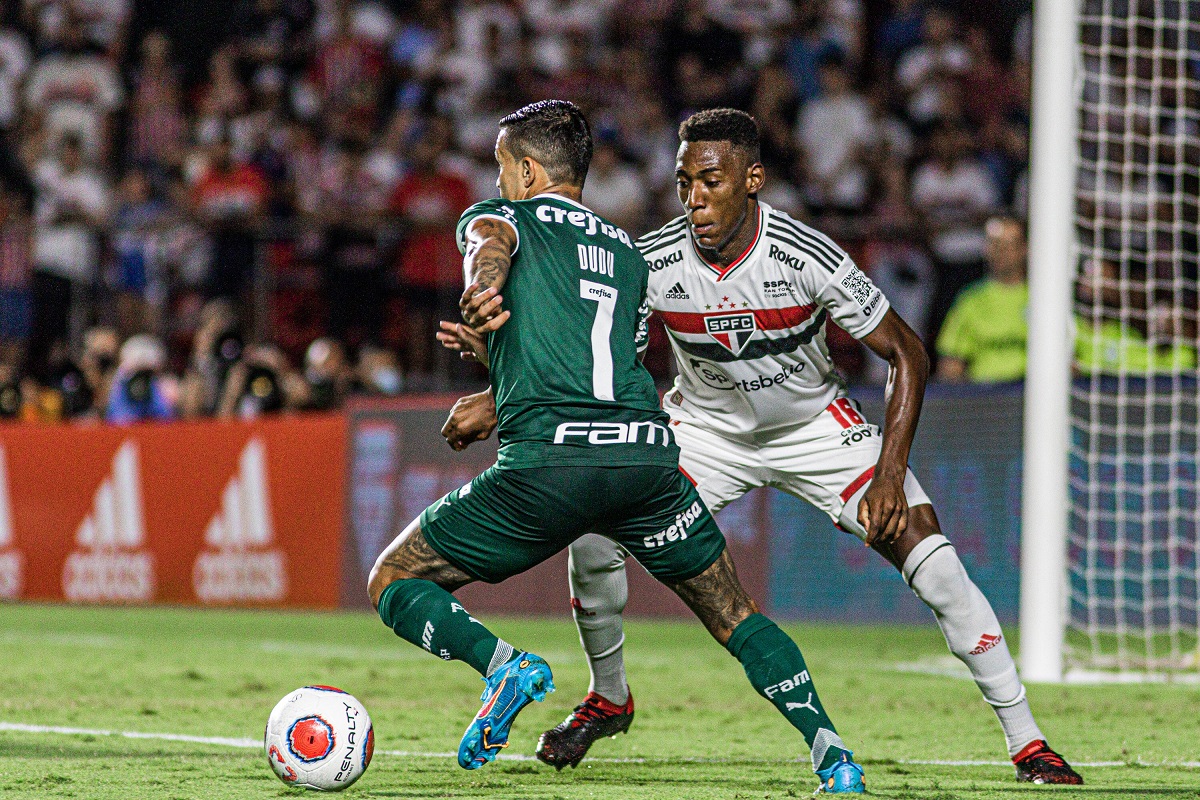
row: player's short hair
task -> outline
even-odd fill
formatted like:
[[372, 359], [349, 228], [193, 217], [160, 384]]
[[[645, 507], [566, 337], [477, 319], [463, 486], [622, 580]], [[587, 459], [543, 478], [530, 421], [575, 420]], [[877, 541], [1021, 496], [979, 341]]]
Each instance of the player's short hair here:
[[593, 153], [593, 140], [588, 123], [579, 107], [570, 101], [558, 100], [543, 100], [528, 105], [502, 118], [499, 127], [507, 132], [506, 143], [511, 153], [518, 158], [531, 157], [543, 166], [552, 181], [583, 187]]
[[702, 111], [692, 115], [681, 123], [678, 133], [681, 142], [719, 141], [728, 142], [733, 146], [745, 150], [752, 163], [760, 160], [760, 141], [758, 124], [750, 114], [736, 109], [728, 108], [717, 108]]

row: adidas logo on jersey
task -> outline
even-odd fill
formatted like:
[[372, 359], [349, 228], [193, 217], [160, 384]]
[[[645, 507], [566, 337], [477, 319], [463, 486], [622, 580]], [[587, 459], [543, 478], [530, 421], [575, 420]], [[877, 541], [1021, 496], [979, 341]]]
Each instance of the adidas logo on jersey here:
[[23, 558], [21, 552], [13, 547], [14, 536], [13, 531], [11, 503], [9, 498], [5, 450], [0, 446], [0, 599], [14, 599], [20, 594], [23, 571]]
[[204, 602], [223, 603], [239, 601], [269, 602], [283, 600], [287, 583], [283, 552], [273, 547], [273, 527], [267, 485], [265, 447], [260, 439], [251, 439], [241, 453], [236, 474], [229, 481], [221, 495], [221, 507], [211, 520], [205, 533], [205, 541], [210, 549], [200, 553], [193, 566], [193, 585], [197, 597]]
[[79, 525], [76, 534], [77, 549], [68, 556], [62, 572], [62, 584], [65, 597], [74, 602], [143, 602], [151, 599], [154, 591], [155, 578], [151, 554], [142, 549], [145, 541], [144, 518], [141, 494], [138, 451], [135, 442], [125, 441], [113, 457], [110, 475], [104, 478], [94, 495], [92, 510]]
[[673, 300], [679, 300], [690, 299], [690, 295], [688, 293], [683, 287], [681, 283], [678, 282], [668, 290], [664, 295], [664, 299]]

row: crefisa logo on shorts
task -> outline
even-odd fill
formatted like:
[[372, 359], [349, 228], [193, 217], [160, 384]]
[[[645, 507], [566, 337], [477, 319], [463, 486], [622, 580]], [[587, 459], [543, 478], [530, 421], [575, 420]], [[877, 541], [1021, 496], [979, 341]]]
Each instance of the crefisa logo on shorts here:
[[230, 479], [222, 493], [220, 508], [209, 523], [205, 533], [206, 549], [198, 555], [193, 568], [193, 584], [196, 595], [202, 602], [225, 603], [242, 601], [273, 602], [283, 600], [287, 589], [284, 553], [273, 547], [273, 528], [266, 472], [266, 450], [262, 441], [255, 437], [247, 443], [239, 458], [237, 473]]
[[21, 552], [13, 547], [12, 507], [9, 494], [6, 457], [5, 449], [0, 446], [0, 599], [13, 599], [19, 596], [22, 587], [23, 559]]
[[660, 547], [671, 542], [683, 540], [688, 537], [690, 527], [699, 519], [703, 511], [700, 501], [696, 501], [689, 508], [677, 515], [674, 523], [656, 534], [644, 537], [643, 543], [646, 548], [653, 548]]

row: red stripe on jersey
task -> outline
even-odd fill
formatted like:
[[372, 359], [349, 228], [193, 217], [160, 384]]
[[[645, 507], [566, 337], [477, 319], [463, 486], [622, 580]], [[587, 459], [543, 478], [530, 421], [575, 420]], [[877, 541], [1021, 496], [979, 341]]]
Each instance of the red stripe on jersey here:
[[680, 473], [694, 486], [696, 486], [696, 482], [684, 468], [682, 466], [678, 467]]
[[863, 473], [850, 484], [841, 492], [840, 497], [843, 503], [848, 502], [851, 497], [868, 482], [872, 479], [875, 469], [873, 465]]
[[709, 317], [726, 316], [731, 313], [753, 313], [758, 330], [783, 330], [797, 327], [811, 317], [816, 309], [815, 303], [805, 306], [795, 306], [784, 308], [762, 309], [746, 309], [740, 312], [736, 310], [729, 312], [724, 311], [705, 313], [657, 311], [667, 328], [675, 332], [697, 334], [707, 333], [704, 320]]
[[835, 401], [828, 406], [827, 409], [843, 429], [847, 429], [853, 427]]
[[852, 403], [846, 398], [839, 398], [835, 402], [841, 409], [852, 425], [860, 425], [865, 424], [865, 420], [857, 411]]
[[762, 231], [762, 222], [763, 214], [760, 206], [757, 210], [756, 233], [749, 246], [732, 262], [727, 266], [723, 268], [710, 262], [701, 255], [699, 248], [695, 246], [694, 239], [689, 238], [693, 243], [694, 250], [699, 259], [710, 269], [717, 273], [717, 281], [721, 280], [730, 272], [743, 262], [758, 242]]

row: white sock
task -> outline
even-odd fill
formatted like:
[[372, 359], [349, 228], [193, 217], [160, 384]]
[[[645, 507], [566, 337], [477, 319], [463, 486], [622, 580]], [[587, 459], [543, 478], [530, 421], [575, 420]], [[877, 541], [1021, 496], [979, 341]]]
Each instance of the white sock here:
[[624, 638], [621, 615], [627, 600], [628, 590], [624, 566], [625, 554], [611, 539], [589, 533], [575, 541], [569, 549], [569, 575], [574, 615], [582, 644], [589, 661], [591, 680], [589, 691], [595, 692], [616, 705], [624, 705], [629, 697], [623, 659]]
[[515, 652], [515, 648], [503, 640], [498, 640], [494, 653], [487, 669], [485, 677], [490, 677], [499, 667], [513, 659]]
[[933, 611], [951, 652], [968, 667], [985, 700], [993, 707], [1003, 728], [1010, 757], [1032, 741], [1044, 738], [1034, 719], [998, 621], [988, 600], [971, 580], [953, 548], [945, 537], [939, 534], [927, 537], [914, 548], [903, 565], [903, 575], [916, 595]]

